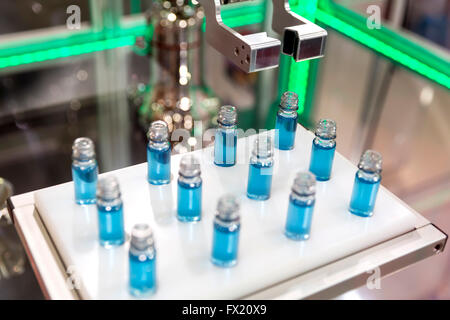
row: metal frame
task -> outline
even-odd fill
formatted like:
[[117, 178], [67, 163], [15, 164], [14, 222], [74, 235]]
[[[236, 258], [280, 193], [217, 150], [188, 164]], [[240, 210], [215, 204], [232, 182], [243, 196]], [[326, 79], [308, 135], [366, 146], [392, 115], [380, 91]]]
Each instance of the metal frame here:
[[[305, 273], [301, 275], [252, 294], [241, 298], [250, 299], [326, 299], [335, 297], [347, 291], [364, 285], [371, 275], [370, 271], [378, 268], [380, 276], [387, 276], [425, 258], [441, 253], [445, 247], [448, 236], [423, 217], [416, 213], [417, 218], [416, 229], [412, 231]], [[14, 224], [25, 247], [29, 259], [45, 297], [49, 299], [78, 299], [82, 298], [74, 288], [70, 275], [64, 273], [66, 269], [34, 206], [33, 192], [16, 196], [11, 198], [9, 209]]]

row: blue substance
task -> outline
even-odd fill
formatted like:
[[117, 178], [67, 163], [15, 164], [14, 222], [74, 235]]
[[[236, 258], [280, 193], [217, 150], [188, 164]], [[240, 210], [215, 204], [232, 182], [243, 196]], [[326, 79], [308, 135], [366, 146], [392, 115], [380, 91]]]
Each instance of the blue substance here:
[[267, 200], [270, 196], [271, 187], [273, 171], [273, 165], [265, 166], [260, 164], [254, 163], [255, 164], [250, 164], [248, 180], [247, 195], [250, 198], [256, 200]]
[[202, 183], [195, 184], [191, 185], [178, 181], [178, 220], [185, 222], [197, 221], [201, 220], [201, 213], [202, 191]]
[[297, 128], [297, 112], [294, 117], [288, 117], [278, 114], [277, 114], [275, 130], [275, 147], [281, 150], [290, 150], [294, 148], [296, 128]]
[[148, 180], [150, 184], [158, 185], [167, 184], [170, 182], [170, 147], [159, 149], [153, 148], [148, 145], [147, 148], [148, 172]]
[[335, 144], [333, 147], [325, 147], [318, 144], [314, 139], [311, 153], [310, 166], [309, 171], [315, 175], [317, 180], [321, 181], [325, 181], [330, 179], [335, 152], [336, 146]]
[[358, 177], [358, 172], [355, 177], [354, 186], [352, 194], [349, 211], [356, 215], [364, 217], [368, 217], [372, 215], [380, 182], [380, 180], [376, 181], [369, 181], [363, 178]]
[[216, 165], [226, 167], [235, 165], [236, 161], [236, 153], [237, 137], [235, 129], [220, 129], [220, 128], [216, 130], [215, 136], [214, 157], [214, 162]]
[[130, 293], [135, 296], [140, 297], [154, 293], [156, 290], [156, 258], [154, 254], [146, 252], [137, 253], [135, 254], [131, 252], [129, 254], [129, 269], [130, 289]]
[[293, 240], [305, 240], [309, 239], [312, 220], [314, 207], [314, 202], [309, 205], [305, 205], [305, 203], [294, 199], [290, 197], [289, 205], [286, 223], [285, 230], [285, 235], [289, 238]]
[[96, 163], [93, 163], [87, 166], [77, 165], [72, 164], [72, 175], [74, 183], [75, 195], [75, 199], [77, 204], [92, 204], [96, 202], [96, 191], [98, 171], [98, 167]]
[[98, 214], [99, 219], [98, 221], [100, 244], [107, 247], [110, 246], [120, 245], [124, 243], [125, 237], [124, 229], [123, 208], [122, 204], [114, 206], [105, 206], [97, 204]]
[[231, 267], [237, 264], [237, 260], [238, 251], [239, 235], [240, 225], [238, 225], [236, 229], [230, 232], [229, 229], [218, 224], [214, 222], [214, 231], [213, 240], [212, 257], [211, 259], [214, 264], [221, 267]]

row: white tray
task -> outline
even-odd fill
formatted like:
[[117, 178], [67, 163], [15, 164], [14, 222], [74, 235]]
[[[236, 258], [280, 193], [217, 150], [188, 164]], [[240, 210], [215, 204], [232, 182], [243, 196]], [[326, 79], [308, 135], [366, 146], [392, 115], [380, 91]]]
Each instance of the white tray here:
[[[216, 167], [213, 163], [213, 148], [194, 151], [202, 160], [203, 194], [203, 213], [201, 222], [192, 224], [180, 223], [176, 218], [177, 177], [180, 155], [172, 156], [172, 183], [165, 186], [150, 186], [146, 180], [147, 163], [141, 164], [107, 173], [116, 175], [121, 185], [124, 206], [125, 228], [128, 234], [134, 224], [144, 222], [150, 224], [154, 231], [157, 250], [157, 269], [158, 289], [153, 299], [232, 299], [242, 297], [397, 236], [414, 229], [416, 214], [384, 188], [380, 187], [373, 217], [363, 218], [350, 214], [347, 210], [351, 194], [356, 167], [339, 154], [335, 156], [332, 178], [327, 182], [318, 182], [315, 209], [310, 240], [298, 242], [287, 239], [283, 233], [290, 190], [296, 172], [308, 169], [313, 134], [302, 127], [298, 126], [295, 149], [290, 151], [276, 151], [274, 173], [271, 198], [266, 201], [256, 201], [246, 198], [246, 192], [250, 147], [256, 136], [238, 139], [237, 165], [229, 168]], [[73, 182], [35, 191], [36, 207], [68, 271], [68, 276], [78, 284], [81, 297], [85, 299], [127, 299], [132, 297], [128, 292], [128, 242], [119, 248], [105, 249], [99, 245], [97, 230], [97, 214], [95, 205], [79, 206], [74, 203]], [[209, 261], [212, 242], [213, 218], [218, 197], [229, 192], [237, 194], [241, 199], [241, 212], [242, 220], [238, 263], [234, 268], [224, 269], [215, 266]]]

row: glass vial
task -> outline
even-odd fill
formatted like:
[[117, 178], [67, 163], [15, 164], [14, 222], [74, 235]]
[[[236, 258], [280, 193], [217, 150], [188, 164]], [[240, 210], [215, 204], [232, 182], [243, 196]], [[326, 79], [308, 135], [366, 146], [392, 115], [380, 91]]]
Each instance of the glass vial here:
[[218, 200], [217, 211], [213, 225], [214, 228], [213, 233], [212, 255], [211, 259], [214, 264], [220, 267], [231, 267], [236, 265], [237, 261], [240, 226], [239, 204], [235, 196], [231, 195], [224, 195]]
[[147, 224], [138, 224], [133, 227], [131, 234], [131, 238], [129, 252], [129, 277], [130, 293], [137, 297], [142, 297], [153, 294], [156, 290], [156, 252], [152, 230]]
[[99, 234], [100, 244], [105, 247], [116, 246], [123, 244], [125, 239], [124, 225], [123, 210], [123, 206], [120, 189], [117, 179], [113, 176], [108, 176], [101, 179], [100, 178], [97, 189], [97, 199], [98, 221]]
[[279, 110], [277, 114], [275, 129], [275, 147], [281, 150], [290, 150], [294, 148], [296, 130], [297, 126], [297, 121], [298, 113], [297, 115], [298, 105], [298, 96], [295, 92], [287, 92], [283, 93], [279, 106]]
[[169, 138], [169, 130], [166, 122], [159, 120], [151, 123], [148, 133], [149, 142], [147, 148], [148, 172], [148, 180], [150, 184], [158, 185], [167, 184], [170, 182], [170, 162], [171, 154]]
[[372, 215], [381, 179], [382, 163], [382, 156], [378, 152], [371, 150], [365, 151], [360, 160], [358, 166], [359, 170], [356, 172], [351, 200], [349, 209], [353, 214], [364, 217], [368, 217]]
[[330, 179], [336, 146], [336, 124], [333, 120], [327, 119], [320, 119], [316, 126], [315, 133], [315, 139], [313, 139], [309, 171], [315, 174], [317, 180], [322, 181], [326, 181]]
[[309, 172], [299, 172], [295, 179], [290, 196], [286, 223], [285, 228], [285, 235], [292, 240], [305, 240], [309, 239], [314, 207], [315, 201], [316, 180], [314, 175]]
[[202, 182], [200, 164], [198, 159], [192, 155], [186, 155], [181, 158], [180, 165], [178, 183], [177, 218], [183, 222], [201, 221], [202, 187]]
[[98, 175], [98, 166], [96, 161], [94, 144], [90, 138], [82, 137], [75, 140], [72, 147], [72, 175], [74, 183], [75, 197], [76, 204], [93, 204], [96, 200], [96, 191]]
[[220, 108], [218, 115], [218, 127], [215, 134], [214, 155], [214, 162], [216, 165], [226, 167], [235, 165], [236, 161], [237, 131], [236, 133], [237, 112], [235, 107], [227, 105]]
[[270, 195], [273, 171], [273, 147], [272, 140], [269, 136], [261, 135], [263, 136], [258, 136], [254, 143], [254, 146], [250, 160], [247, 191], [247, 195], [250, 199], [259, 200], [265, 200], [269, 199]]

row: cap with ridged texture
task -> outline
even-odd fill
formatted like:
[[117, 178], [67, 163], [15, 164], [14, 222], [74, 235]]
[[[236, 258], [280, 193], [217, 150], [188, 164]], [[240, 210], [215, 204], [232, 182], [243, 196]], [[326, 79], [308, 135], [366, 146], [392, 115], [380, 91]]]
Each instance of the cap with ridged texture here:
[[382, 158], [381, 154], [376, 151], [372, 150], [366, 150], [361, 157], [358, 166], [358, 168], [364, 171], [372, 173], [380, 173], [382, 170]]
[[77, 160], [90, 160], [94, 158], [95, 158], [95, 149], [93, 141], [89, 138], [85, 137], [76, 138], [72, 146], [72, 159]]

